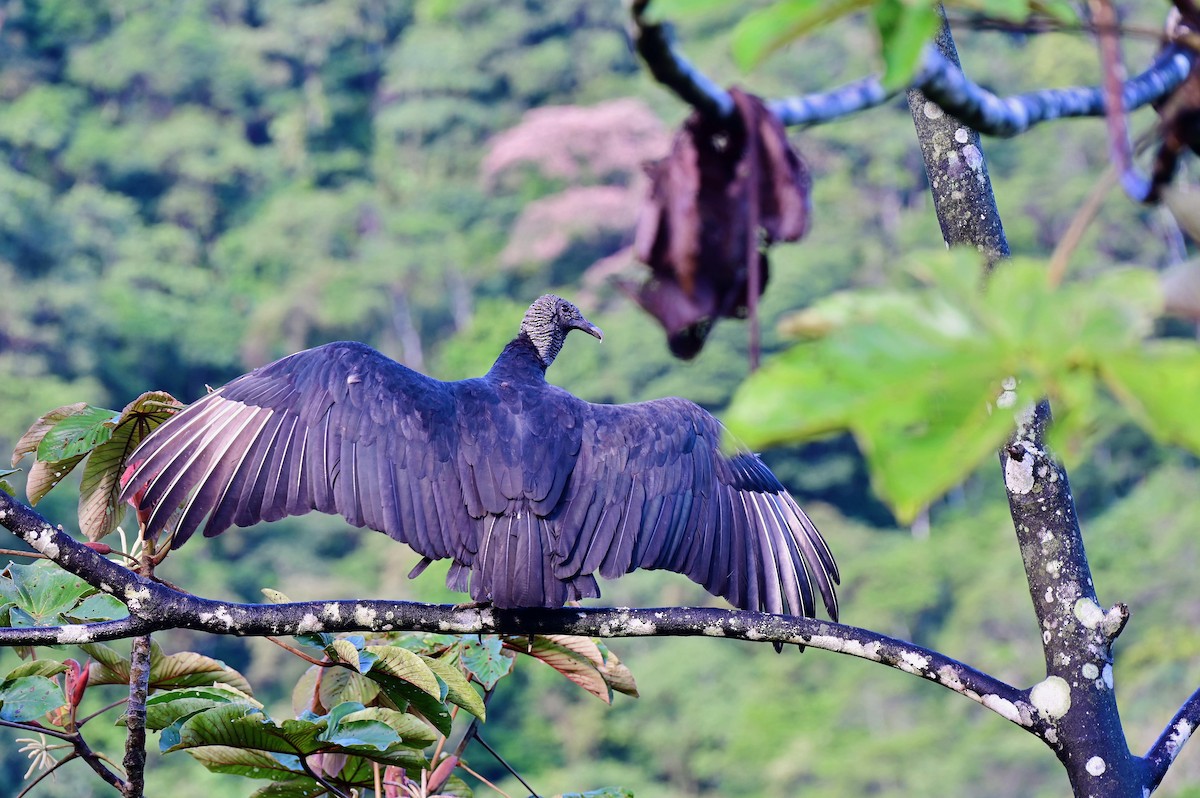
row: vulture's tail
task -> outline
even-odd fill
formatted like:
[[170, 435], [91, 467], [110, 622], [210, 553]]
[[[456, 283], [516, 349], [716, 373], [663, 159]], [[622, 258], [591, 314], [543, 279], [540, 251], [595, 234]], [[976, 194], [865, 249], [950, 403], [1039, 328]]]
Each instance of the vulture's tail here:
[[599, 596], [598, 584], [592, 575], [583, 575], [563, 580], [554, 575], [551, 557], [554, 550], [552, 526], [542, 517], [527, 508], [515, 514], [491, 516], [483, 522], [483, 535], [471, 569], [470, 593], [474, 601], [489, 601], [497, 608], [540, 607], [560, 607], [569, 600]]

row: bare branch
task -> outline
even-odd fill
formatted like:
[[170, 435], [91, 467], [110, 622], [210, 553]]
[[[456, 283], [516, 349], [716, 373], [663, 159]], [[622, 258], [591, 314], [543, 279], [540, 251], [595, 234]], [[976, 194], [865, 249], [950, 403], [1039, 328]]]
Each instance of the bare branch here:
[[[1073, 87], [1043, 90], [1002, 98], [968, 80], [959, 67], [932, 47], [928, 47], [910, 88], [919, 90], [949, 114], [986, 135], [1008, 137], [1017, 135], [1042, 122], [1065, 118], [1102, 116], [1105, 111], [1104, 91], [1098, 87]], [[677, 48], [666, 25], [648, 22], [641, 14], [646, 3], [634, 3], [632, 11], [635, 46], [655, 79], [702, 113], [725, 117], [734, 113], [730, 95], [688, 61]], [[878, 77], [872, 76], [823, 92], [770, 101], [768, 106], [786, 126], [796, 126], [820, 124], [883, 104], [900, 92], [886, 90]], [[1188, 76], [1196, 60], [1196, 53], [1181, 47], [1168, 47], [1144, 73], [1124, 82], [1121, 94], [1125, 108], [1131, 110], [1165, 97]]]
[[0, 628], [0, 645], [32, 645], [95, 642], [178, 628], [241, 636], [273, 636], [314, 632], [407, 631], [465, 634], [569, 634], [599, 637], [702, 636], [799, 645], [831, 651], [873, 661], [937, 683], [980, 703], [1041, 737], [1048, 728], [1029, 703], [1029, 693], [935, 651], [865, 629], [817, 619], [713, 608], [662, 608], [658, 609], [598, 608], [464, 609], [459, 607], [387, 600], [354, 600], [257, 604], [230, 603], [197, 597], [144, 578], [105, 559], [50, 524], [34, 510], [0, 491], [0, 523], [73, 573], [93, 585], [121, 586], [110, 591], [127, 603], [133, 616], [125, 619], [60, 627]]

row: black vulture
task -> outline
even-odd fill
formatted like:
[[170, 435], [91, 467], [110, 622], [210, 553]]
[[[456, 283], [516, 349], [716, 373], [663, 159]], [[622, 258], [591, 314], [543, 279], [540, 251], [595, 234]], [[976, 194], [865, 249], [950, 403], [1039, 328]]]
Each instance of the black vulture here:
[[414, 573], [430, 561], [451, 558], [447, 585], [500, 608], [561, 606], [568, 600], [600, 596], [594, 572], [610, 579], [638, 568], [679, 572], [740, 608], [814, 616], [814, 584], [830, 616], [836, 619], [838, 570], [823, 538], [771, 471], [751, 452], [722, 453], [720, 423], [696, 404], [678, 397], [618, 405], [588, 403], [544, 380], [570, 329], [603, 337], [572, 303], [549, 294], [531, 304], [517, 333], [485, 376], [448, 383], [415, 372], [361, 343], [338, 341], [301, 352], [254, 370], [202, 398], [159, 427], [132, 455], [120, 498], [134, 501], [152, 538], [172, 524], [171, 547], [181, 546], [203, 522], [205, 536], [315, 510], [341, 514], [351, 525], [383, 531], [425, 557]]

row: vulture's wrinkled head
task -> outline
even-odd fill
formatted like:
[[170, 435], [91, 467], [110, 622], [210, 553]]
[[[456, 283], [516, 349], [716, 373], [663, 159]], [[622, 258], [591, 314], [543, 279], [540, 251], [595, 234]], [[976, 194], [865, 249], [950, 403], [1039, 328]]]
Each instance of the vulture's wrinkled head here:
[[586, 319], [574, 304], [554, 295], [548, 294], [540, 297], [529, 307], [522, 322], [521, 330], [535, 346], [543, 366], [549, 367], [561, 349], [568, 332], [573, 329], [581, 330], [601, 340], [603, 335], [601, 330]]

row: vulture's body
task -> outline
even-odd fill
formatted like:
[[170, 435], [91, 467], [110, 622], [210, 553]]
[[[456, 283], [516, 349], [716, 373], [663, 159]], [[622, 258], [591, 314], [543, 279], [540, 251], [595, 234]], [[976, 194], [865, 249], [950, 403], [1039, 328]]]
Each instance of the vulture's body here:
[[180, 546], [202, 523], [205, 535], [315, 510], [341, 514], [351, 525], [370, 527], [406, 543], [428, 560], [451, 558], [448, 585], [499, 607], [561, 606], [567, 600], [600, 595], [594, 573], [611, 578], [641, 567], [680, 572], [741, 608], [814, 615], [814, 585], [835, 618], [837, 569], [822, 537], [765, 465], [751, 453], [721, 454], [721, 425], [699, 406], [678, 397], [620, 406], [588, 403], [545, 381], [545, 373], [571, 328], [601, 334], [567, 301], [546, 295], [532, 305], [519, 332], [484, 377], [445, 383], [415, 372], [360, 343], [338, 342], [297, 353], [236, 379], [187, 408], [150, 435], [133, 456], [123, 495], [148, 514], [147, 533], [155, 537], [173, 521], [172, 546]]

